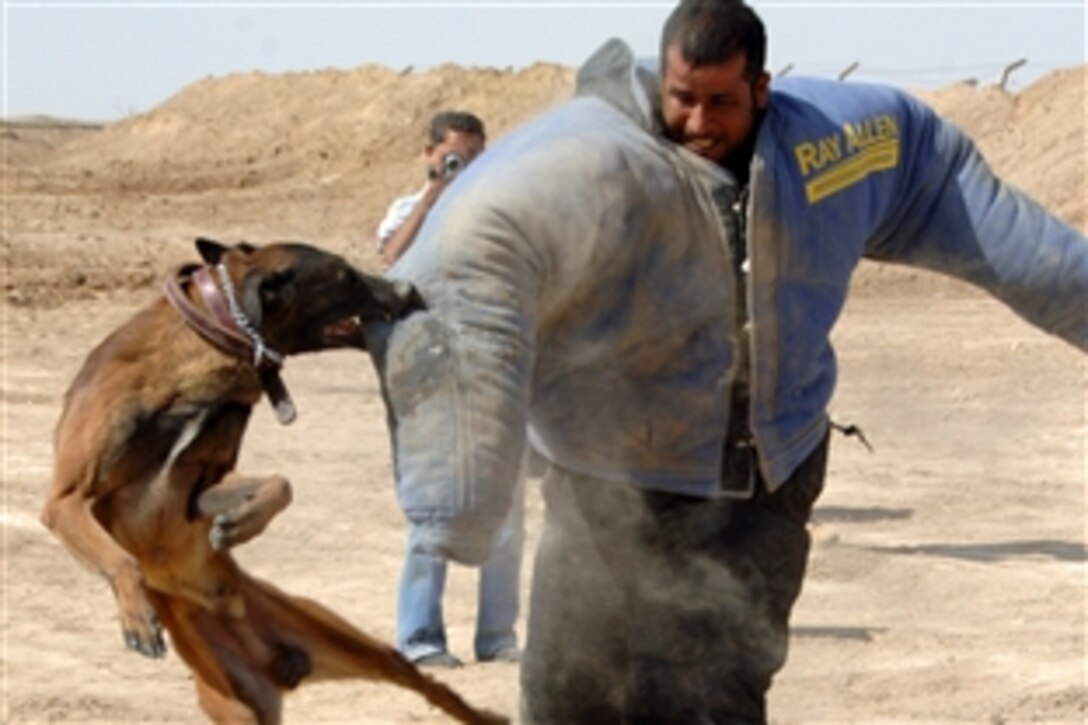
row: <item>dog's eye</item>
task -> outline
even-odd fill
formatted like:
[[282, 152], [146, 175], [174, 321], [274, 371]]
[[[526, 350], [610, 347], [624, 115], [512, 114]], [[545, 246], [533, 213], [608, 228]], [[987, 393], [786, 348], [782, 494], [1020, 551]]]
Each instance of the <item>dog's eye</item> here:
[[294, 270], [289, 269], [271, 273], [264, 278], [260, 284], [260, 293], [262, 304], [266, 305], [282, 297], [289, 289], [294, 281], [295, 275]]

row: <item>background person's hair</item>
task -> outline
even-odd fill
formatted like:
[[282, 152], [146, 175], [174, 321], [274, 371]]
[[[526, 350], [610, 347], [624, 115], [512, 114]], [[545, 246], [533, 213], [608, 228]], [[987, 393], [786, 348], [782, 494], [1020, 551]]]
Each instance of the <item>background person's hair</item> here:
[[753, 9], [741, 0], [682, 0], [669, 16], [662, 30], [660, 50], [661, 63], [664, 64], [667, 48], [677, 45], [684, 60], [696, 67], [723, 62], [741, 52], [746, 57], [746, 77], [754, 83], [764, 71], [767, 41], [763, 22]]
[[467, 134], [478, 135], [481, 139], [486, 140], [485, 128], [481, 119], [470, 112], [458, 111], [443, 111], [434, 115], [430, 124], [429, 134], [430, 142], [436, 145], [443, 142], [447, 133], [453, 131]]

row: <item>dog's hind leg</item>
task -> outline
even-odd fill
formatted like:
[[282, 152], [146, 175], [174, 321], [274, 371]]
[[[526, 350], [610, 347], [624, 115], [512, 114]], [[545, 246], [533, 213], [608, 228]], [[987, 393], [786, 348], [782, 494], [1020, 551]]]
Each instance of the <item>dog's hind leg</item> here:
[[240, 636], [247, 624], [245, 620], [211, 612], [188, 601], [152, 592], [152, 596], [176, 651], [193, 672], [200, 707], [213, 722], [227, 724], [275, 725], [282, 720], [282, 697], [280, 686], [267, 675], [272, 661], [272, 652], [263, 643], [254, 650], [253, 636]]
[[217, 723], [235, 725], [259, 725], [260, 721], [252, 709], [241, 701], [225, 695], [219, 690], [209, 685], [198, 676], [194, 678], [199, 703], [201, 708], [211, 721]]
[[50, 497], [42, 513], [42, 521], [77, 559], [104, 576], [109, 582], [117, 600], [125, 644], [130, 648], [150, 657], [161, 657], [166, 653], [160, 622], [149, 599], [139, 564], [101, 525], [92, 511], [95, 501], [82, 496], [78, 490], [58, 497]]
[[328, 609], [310, 600], [286, 595], [268, 584], [243, 576], [238, 585], [246, 604], [246, 619], [262, 631], [270, 633], [284, 653], [304, 653], [312, 669], [305, 682], [355, 677], [380, 682], [389, 682], [417, 692], [433, 705], [463, 723], [492, 724], [509, 722], [506, 718], [472, 707], [446, 685], [427, 676], [392, 647], [367, 635]]
[[289, 482], [283, 476], [248, 476], [232, 472], [200, 495], [196, 505], [202, 515], [213, 520], [209, 536], [213, 548], [219, 551], [241, 544], [260, 534], [277, 514], [289, 505], [292, 496]]

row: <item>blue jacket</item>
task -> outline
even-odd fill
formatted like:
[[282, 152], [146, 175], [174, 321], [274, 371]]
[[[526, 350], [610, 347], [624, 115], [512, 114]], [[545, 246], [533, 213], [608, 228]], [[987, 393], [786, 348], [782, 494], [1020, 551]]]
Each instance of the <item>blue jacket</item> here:
[[[728, 207], [738, 192], [729, 173], [661, 138], [655, 109], [657, 80], [619, 41], [610, 41], [580, 70], [576, 97], [509, 135], [486, 152], [446, 191], [408, 252], [389, 273], [417, 284], [430, 308], [392, 326], [374, 324], [368, 330], [388, 407], [400, 501], [409, 519], [427, 529], [434, 552], [471, 563], [483, 560], [508, 508], [528, 427], [536, 449], [561, 467], [597, 478], [696, 496], [717, 495], [731, 384], [737, 372], [736, 290], [730, 261]], [[1084, 304], [1088, 280], [1088, 240], [990, 173], [969, 139], [911, 96], [891, 88], [796, 78], [777, 79], [756, 146], [748, 211], [751, 421], [763, 474], [772, 488], [779, 486], [825, 436], [837, 365], [828, 336], [843, 306], [851, 274], [862, 257], [912, 264], [953, 275], [983, 287], [1037, 326], [1084, 348], [1088, 343]]]

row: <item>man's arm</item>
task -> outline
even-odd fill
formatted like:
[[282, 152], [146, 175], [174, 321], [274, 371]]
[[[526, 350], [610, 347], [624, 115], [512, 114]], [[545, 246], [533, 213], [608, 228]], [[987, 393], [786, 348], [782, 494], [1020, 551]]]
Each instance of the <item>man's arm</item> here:
[[1088, 352], [1088, 313], [1083, 302], [1088, 285], [1088, 238], [1035, 202], [1029, 196], [994, 175], [968, 136], [946, 122], [939, 121], [932, 157], [924, 167], [929, 175], [920, 182], [913, 208], [925, 210], [902, 219], [893, 233], [869, 246], [869, 257], [916, 265], [956, 277], [984, 288], [1032, 324]]
[[386, 265], [391, 266], [413, 243], [428, 213], [449, 182], [449, 177], [439, 177], [428, 182], [419, 200], [405, 219], [395, 230], [384, 239], [380, 246], [381, 255]]

